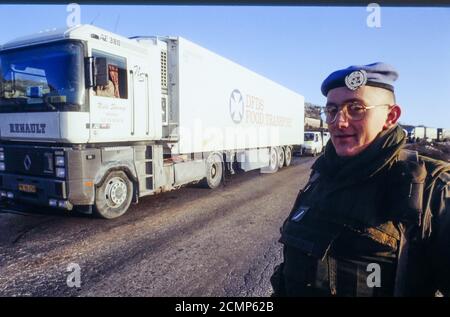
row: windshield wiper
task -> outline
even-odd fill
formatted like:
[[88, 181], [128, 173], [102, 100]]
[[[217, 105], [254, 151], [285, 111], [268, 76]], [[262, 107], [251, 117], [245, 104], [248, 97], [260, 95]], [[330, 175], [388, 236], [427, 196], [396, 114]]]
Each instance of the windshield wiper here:
[[44, 104], [51, 110], [57, 110], [57, 109], [53, 104], [48, 101], [49, 99], [49, 92], [47, 95], [46, 93], [43, 97]]

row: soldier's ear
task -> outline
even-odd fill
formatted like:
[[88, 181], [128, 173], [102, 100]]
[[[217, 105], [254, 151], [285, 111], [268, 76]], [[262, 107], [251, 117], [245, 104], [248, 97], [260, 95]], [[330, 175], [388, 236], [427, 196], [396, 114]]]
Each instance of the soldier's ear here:
[[395, 125], [399, 119], [401, 114], [401, 109], [399, 105], [395, 104], [389, 108], [387, 118], [385, 123], [383, 127], [384, 129], [388, 129]]

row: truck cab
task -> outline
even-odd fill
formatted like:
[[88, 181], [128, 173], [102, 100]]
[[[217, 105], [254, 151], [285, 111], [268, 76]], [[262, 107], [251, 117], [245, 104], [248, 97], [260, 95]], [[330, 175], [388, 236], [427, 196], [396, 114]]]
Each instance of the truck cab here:
[[330, 138], [330, 136], [329, 132], [323, 131], [308, 131], [304, 132], [304, 143], [302, 146], [302, 154], [310, 155], [315, 156], [319, 154], [323, 151], [326, 144]]
[[[88, 210], [94, 205], [101, 209], [114, 211], [106, 217], [114, 217], [132, 201], [136, 202], [139, 193], [152, 192], [159, 184], [153, 178], [154, 166], [162, 170], [162, 154], [159, 161], [154, 160], [153, 145], [162, 138], [162, 128], [161, 99], [166, 97], [161, 86], [161, 54], [167, 44], [156, 40], [150, 45], [143, 45], [138, 42], [90, 25], [80, 25], [70, 28], [54, 29], [19, 38], [0, 46], [0, 196], [11, 201], [71, 210], [75, 205]], [[108, 202], [98, 202], [98, 189], [106, 182]], [[143, 146], [138, 142], [147, 142]], [[138, 164], [143, 166], [136, 170]]]

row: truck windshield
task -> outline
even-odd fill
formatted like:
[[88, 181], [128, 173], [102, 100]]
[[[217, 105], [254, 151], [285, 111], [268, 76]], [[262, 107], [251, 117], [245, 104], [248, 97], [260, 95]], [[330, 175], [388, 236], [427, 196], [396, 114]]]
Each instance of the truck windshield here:
[[32, 47], [17, 49], [0, 52], [0, 112], [61, 111], [81, 111], [85, 102], [83, 65], [83, 47], [81, 42], [68, 41]]
[[305, 133], [304, 136], [304, 140], [307, 141], [314, 141], [314, 133]]

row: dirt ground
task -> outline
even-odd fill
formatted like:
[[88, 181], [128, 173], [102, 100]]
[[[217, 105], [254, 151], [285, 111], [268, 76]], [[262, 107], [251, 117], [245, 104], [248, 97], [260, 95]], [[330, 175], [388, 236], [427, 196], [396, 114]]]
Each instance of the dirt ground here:
[[[171, 192], [143, 198], [122, 217], [109, 221], [76, 214], [63, 214], [39, 208], [20, 211], [8, 207], [0, 208], [0, 297], [5, 296], [199, 296], [252, 297], [269, 296], [272, 290], [269, 280], [275, 266], [281, 262], [280, 228], [290, 209], [300, 188], [306, 184], [314, 157], [294, 158], [292, 165], [272, 174], [263, 174], [256, 170], [229, 176], [224, 185], [213, 191], [195, 186], [190, 186]], [[70, 284], [70, 273], [78, 266], [80, 285]]]

